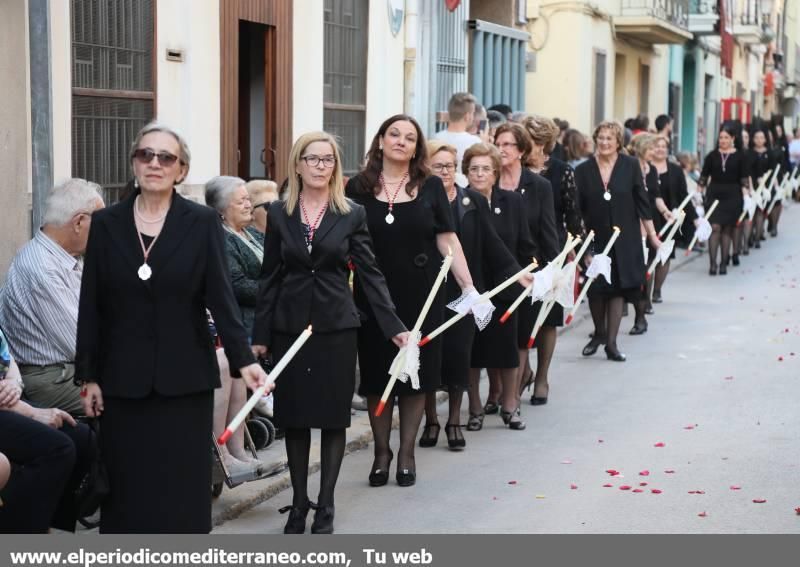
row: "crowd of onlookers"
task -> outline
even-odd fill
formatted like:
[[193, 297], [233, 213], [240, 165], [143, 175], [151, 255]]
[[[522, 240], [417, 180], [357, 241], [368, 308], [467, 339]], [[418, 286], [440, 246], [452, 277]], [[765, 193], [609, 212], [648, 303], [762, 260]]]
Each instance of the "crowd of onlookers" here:
[[[75, 492], [94, 457], [95, 435], [85, 423], [79, 389], [73, 382], [82, 261], [94, 211], [104, 207], [101, 188], [93, 183], [73, 178], [53, 188], [46, 203], [43, 226], [17, 254], [8, 271], [0, 295], [0, 532], [45, 532], [51, 527], [74, 531], [76, 519]], [[276, 182], [257, 180], [247, 182], [235, 177], [219, 176], [206, 183], [205, 202], [220, 215], [226, 235], [226, 256], [235, 294], [245, 329], [252, 327], [262, 261], [269, 203], [282, 197]], [[479, 143], [494, 143], [497, 130], [505, 123], [527, 123], [534, 137], [542, 121], [502, 104], [484, 108], [468, 93], [458, 93], [451, 102], [447, 124], [434, 138], [456, 149], [456, 183], [463, 187], [469, 185], [460, 163], [468, 149]], [[672, 118], [661, 114], [651, 127], [645, 115], [628, 120], [624, 126], [625, 145], [640, 132], [651, 132], [666, 140], [668, 154], [681, 165], [697, 216], [703, 215], [703, 194], [697, 189], [700, 176], [697, 154], [672, 151]], [[223, 349], [216, 349], [223, 384], [214, 396], [214, 433], [218, 437], [247, 400], [244, 382], [232, 379]], [[569, 122], [556, 118], [551, 121], [558, 129], [549, 155], [575, 168], [595, 152], [592, 137], [570, 127]], [[779, 153], [789, 169], [800, 163], [800, 128], [793, 135], [774, 124], [767, 127], [740, 127], [743, 136], [754, 131], [764, 132], [771, 150]], [[258, 469], [262, 464], [244, 450], [242, 429], [221, 449], [226, 466], [233, 471]], [[269, 397], [261, 401], [257, 410], [270, 416]], [[365, 407], [355, 398], [354, 407]]]

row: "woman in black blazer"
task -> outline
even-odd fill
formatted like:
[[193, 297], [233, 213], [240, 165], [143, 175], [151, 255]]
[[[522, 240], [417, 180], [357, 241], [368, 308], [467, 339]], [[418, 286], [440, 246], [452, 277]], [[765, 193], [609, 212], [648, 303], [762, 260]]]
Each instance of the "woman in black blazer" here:
[[312, 325], [313, 335], [280, 377], [275, 394], [275, 420], [286, 432], [286, 447], [293, 488], [293, 503], [282, 511], [291, 511], [283, 533], [303, 533], [310, 504], [307, 494], [307, 481], [311, 428], [322, 429], [321, 480], [312, 533], [333, 533], [334, 491], [345, 449], [346, 428], [350, 426], [350, 405], [354, 391], [358, 328], [361, 323], [350, 288], [348, 262], [352, 260], [383, 335], [400, 347], [406, 344], [409, 334], [397, 315], [384, 278], [377, 266], [363, 208], [345, 198], [340, 155], [335, 139], [325, 132], [311, 132], [300, 137], [291, 150], [289, 160], [290, 176], [287, 201], [274, 201], [269, 208], [263, 267], [253, 332], [254, 349], [265, 355], [268, 349], [278, 361], [307, 326]]
[[595, 328], [592, 339], [583, 349], [583, 356], [594, 355], [600, 345], [605, 344], [607, 359], [624, 362], [625, 356], [617, 349], [617, 337], [625, 301], [634, 302], [640, 299], [645, 281], [645, 267], [641, 236], [643, 227], [654, 249], [661, 246], [652, 219], [651, 206], [638, 160], [623, 154], [623, 129], [617, 122], [602, 122], [595, 130], [593, 137], [597, 153], [575, 169], [578, 192], [578, 200], [586, 230], [594, 230], [595, 236], [592, 246], [594, 250], [602, 250], [612, 235], [614, 226], [620, 227], [621, 233], [609, 254], [612, 260], [610, 285], [603, 277], [598, 277], [589, 291], [589, 305]]
[[213, 389], [220, 387], [219, 370], [205, 312], [211, 310], [235, 375], [241, 375], [252, 389], [266, 382], [265, 372], [256, 364], [240, 319], [224, 254], [223, 234], [218, 215], [211, 209], [182, 198], [173, 188], [187, 176], [191, 154], [182, 138], [166, 126], [153, 123], [141, 129], [132, 147], [131, 160], [138, 190], [122, 202], [94, 214], [85, 259], [79, 309], [75, 381], [81, 384], [87, 416], [102, 415], [101, 449], [108, 472], [111, 492], [102, 505], [100, 530], [105, 533], [209, 533], [211, 526], [211, 508], [209, 452], [212, 435]]
[[[475, 288], [482, 293], [498, 278], [503, 281], [521, 269], [498, 235], [493, 226], [488, 202], [484, 196], [470, 188], [463, 188], [456, 185], [454, 174], [457, 162], [457, 149], [439, 140], [427, 141], [430, 170], [441, 179], [452, 211], [455, 231], [461, 243]], [[442, 384], [449, 392], [449, 412], [445, 431], [449, 448], [453, 450], [463, 449], [466, 444], [460, 428], [460, 416], [464, 391], [469, 385], [470, 419], [467, 426], [468, 430], [478, 429], [470, 424], [482, 423], [481, 403], [478, 393], [479, 373], [473, 378], [470, 372], [474, 341], [487, 332], [493, 323], [477, 335], [473, 318], [469, 317], [460, 321], [443, 336], [442, 359]], [[440, 428], [437, 417], [435, 392], [427, 392], [426, 397], [426, 425], [419, 441], [420, 447], [431, 447], [436, 445]], [[449, 278], [446, 284], [447, 302], [458, 299], [462, 293], [454, 278]], [[493, 315], [493, 320], [502, 315], [503, 310], [498, 306]], [[466, 156], [476, 147], [491, 147], [484, 144], [477, 144], [467, 150]], [[516, 368], [516, 352], [512, 342], [512, 354]]]

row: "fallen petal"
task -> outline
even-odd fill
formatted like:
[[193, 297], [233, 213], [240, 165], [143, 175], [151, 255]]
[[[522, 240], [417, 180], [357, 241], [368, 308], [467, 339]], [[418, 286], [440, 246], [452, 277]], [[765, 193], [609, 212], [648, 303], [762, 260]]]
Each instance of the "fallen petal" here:
[[642, 493], [643, 491], [644, 490], [640, 489], [636, 488], [638, 489], [633, 489], [632, 492], [635, 493]]
[[795, 507], [795, 511], [797, 515], [800, 515], [800, 507], [796, 508]]
[[757, 503], [760, 504], [765, 503], [768, 501], [765, 499], [753, 499], [753, 503]]
[[640, 481], [639, 486], [646, 486], [649, 484], [646, 482], [641, 482]]
[[665, 443], [661, 442], [657, 442], [659, 443], [654, 444], [654, 447], [665, 447]]
[[662, 490], [658, 489], [651, 489], [651, 493], [656, 494], [661, 494], [662, 492]]
[[627, 485], [623, 485], [619, 487], [620, 490], [624, 490], [626, 491], [631, 489], [631, 486]]
[[735, 378], [732, 376], [727, 376], [723, 379], [728, 380], [732, 380]]
[[648, 476], [650, 475], [650, 471], [648, 470], [643, 470], [638, 473], [640, 477], [641, 476]]
[[508, 484], [511, 485], [516, 485], [517, 483], [517, 481], [515, 480], [511, 480], [513, 481], [508, 481]]
[[561, 461], [561, 464], [572, 464], [572, 461], [570, 460], [565, 460]]
[[705, 511], [700, 513], [697, 515], [700, 517], [707, 517], [707, 513]]
[[666, 469], [664, 472], [664, 473], [669, 474], [674, 474], [675, 472], [675, 470], [671, 469]]
[[598, 439], [598, 443], [602, 443], [605, 441], [602, 439]]
[[613, 485], [611, 484], [604, 484], [603, 487], [613, 487]]
[[741, 488], [741, 486], [737, 485], [731, 485], [730, 488], [732, 490], [740, 490]]
[[578, 486], [575, 484], [571, 484], [570, 487], [573, 491], [574, 490], [578, 489]]
[[696, 427], [693, 425], [688, 425], [683, 428], [686, 430], [692, 430]]

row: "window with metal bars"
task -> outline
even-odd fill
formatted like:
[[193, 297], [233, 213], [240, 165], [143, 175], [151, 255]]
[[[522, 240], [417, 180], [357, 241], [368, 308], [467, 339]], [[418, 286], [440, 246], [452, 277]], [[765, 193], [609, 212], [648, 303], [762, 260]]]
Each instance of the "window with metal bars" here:
[[132, 177], [128, 156], [130, 145], [139, 129], [154, 117], [155, 93], [154, 77], [155, 9], [153, 0], [71, 0], [72, 92], [72, 175], [99, 183], [104, 189], [107, 204], [116, 202]]
[[365, 149], [367, 52], [368, 38], [368, 0], [324, 0], [324, 105], [323, 126], [326, 131], [337, 136], [340, 140], [344, 174], [350, 176], [358, 172]]

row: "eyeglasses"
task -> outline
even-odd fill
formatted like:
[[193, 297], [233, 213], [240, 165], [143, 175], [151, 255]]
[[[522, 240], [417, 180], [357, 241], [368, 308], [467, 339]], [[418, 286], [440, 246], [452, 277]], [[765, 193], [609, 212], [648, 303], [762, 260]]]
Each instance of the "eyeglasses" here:
[[456, 168], [456, 164], [452, 163], [444, 164], [438, 163], [431, 166], [432, 170], [438, 173], [445, 171], [454, 172]]
[[155, 156], [162, 167], [170, 167], [178, 161], [178, 157], [166, 151], [162, 151], [157, 153], [148, 148], [141, 148], [133, 151], [133, 157], [142, 164], [150, 164]]
[[301, 156], [300, 159], [304, 160], [308, 166], [312, 167], [316, 167], [321, 163], [327, 168], [332, 168], [336, 164], [336, 160], [335, 156], [330, 155], [324, 156], [312, 155]]
[[493, 173], [494, 169], [489, 166], [472, 166], [468, 168], [468, 172], [473, 175], [477, 175], [482, 173], [487, 175]]
[[515, 148], [519, 146], [515, 143], [503, 143], [501, 144], [497, 144], [497, 146], [499, 149], [503, 149], [512, 147]]

